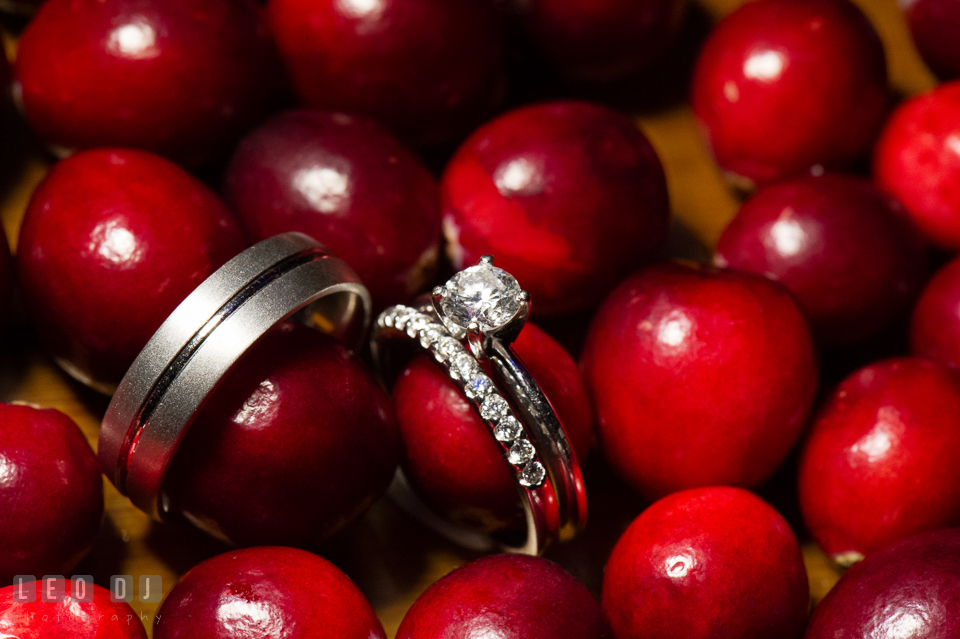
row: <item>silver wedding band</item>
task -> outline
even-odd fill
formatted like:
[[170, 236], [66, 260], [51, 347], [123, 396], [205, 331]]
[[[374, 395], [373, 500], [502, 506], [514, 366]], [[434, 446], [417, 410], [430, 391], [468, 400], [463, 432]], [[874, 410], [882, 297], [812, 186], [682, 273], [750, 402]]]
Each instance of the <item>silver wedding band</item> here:
[[171, 510], [162, 489], [165, 475], [189, 426], [215, 388], [249, 348], [278, 323], [291, 318], [330, 333], [352, 347], [361, 344], [369, 324], [372, 305], [370, 295], [354, 271], [322, 245], [302, 233], [285, 233], [257, 243], [226, 263], [192, 292], [172, 313], [148, 342], [120, 383], [106, 413], [99, 438], [98, 457], [106, 476], [140, 509], [160, 520]]

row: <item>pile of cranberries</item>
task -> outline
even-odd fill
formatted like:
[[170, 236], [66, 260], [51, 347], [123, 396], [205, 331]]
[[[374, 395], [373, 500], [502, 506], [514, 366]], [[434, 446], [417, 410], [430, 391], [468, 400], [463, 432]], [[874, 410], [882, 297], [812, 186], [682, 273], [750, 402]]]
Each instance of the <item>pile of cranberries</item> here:
[[[425, 589], [393, 633], [397, 638], [746, 639], [960, 637], [960, 261], [960, 73], [960, 0], [907, 0], [899, 17], [939, 84], [927, 93], [897, 97], [888, 82], [888, 54], [873, 24], [852, 0], [748, 0], [691, 43], [703, 7], [680, 0], [4, 0], [0, 9], [21, 15], [12, 63], [0, 56], [1, 129], [25, 131], [52, 164], [17, 222], [20, 236], [0, 242], [0, 295], [5, 316], [21, 315], [42, 350], [75, 382], [109, 395], [162, 321], [209, 275], [253, 243], [289, 230], [313, 236], [352, 266], [370, 289], [375, 312], [416, 297], [487, 255], [516, 278], [532, 299], [532, 318], [513, 346], [549, 396], [583, 468], [594, 519], [604, 523], [605, 488], [631, 495], [629, 519], [600, 532], [612, 541], [531, 557], [494, 554], [473, 559]], [[479, 416], [452, 382], [424, 355], [409, 360], [389, 390], [377, 381], [366, 346], [354, 351], [314, 328], [283, 322], [250, 350], [202, 408], [175, 457], [163, 489], [173, 514], [234, 547], [187, 569], [150, 623], [155, 639], [387, 638], [384, 627], [366, 593], [319, 553], [385, 494], [398, 468], [422, 501], [451, 523], [494, 534], [525, 526], [513, 478]], [[4, 398], [0, 415], [0, 637], [145, 638], [140, 616], [97, 584], [81, 592], [70, 578], [102, 534], [104, 472], [80, 429], [66, 414]], [[613, 96], [624, 86], [657, 96], [656, 72], [684, 47], [695, 49], [685, 113], [741, 206], [720, 235], [708, 264], [672, 260], [672, 166]], [[805, 557], [816, 550], [847, 571], [822, 602], [813, 602]], [[603, 579], [586, 585], [579, 578], [586, 563]], [[382, 574], [385, 593], [397, 591], [396, 575]]]

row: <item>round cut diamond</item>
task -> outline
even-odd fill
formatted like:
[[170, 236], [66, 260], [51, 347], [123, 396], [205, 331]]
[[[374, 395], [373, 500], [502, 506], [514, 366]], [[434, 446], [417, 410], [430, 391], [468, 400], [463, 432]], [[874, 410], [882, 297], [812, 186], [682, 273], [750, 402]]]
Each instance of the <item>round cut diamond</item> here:
[[423, 328], [420, 333], [420, 341], [423, 348], [428, 348], [443, 335], [444, 328], [440, 325], [433, 323]]
[[431, 320], [427, 316], [420, 314], [415, 314], [407, 326], [406, 331], [409, 337], [413, 338], [417, 338], [420, 331], [427, 327]]
[[473, 397], [482, 397], [488, 393], [492, 388], [492, 382], [487, 376], [482, 373], [477, 373], [466, 385], [468, 393]]
[[544, 481], [546, 474], [544, 467], [538, 462], [534, 461], [527, 464], [519, 473], [519, 482], [524, 486], [530, 488], [539, 487]]
[[404, 307], [402, 307], [392, 321], [395, 329], [403, 331], [406, 327], [406, 323], [414, 316], [414, 310]]
[[440, 304], [440, 310], [445, 318], [464, 329], [473, 321], [477, 322], [483, 330], [494, 330], [508, 323], [516, 314], [522, 303], [519, 297], [521, 290], [515, 278], [505, 271], [486, 263], [481, 263], [459, 272], [446, 283]]
[[452, 369], [462, 381], [466, 381], [471, 379], [478, 367], [475, 359], [470, 355], [465, 352], [462, 352], [455, 356], [451, 365]]
[[485, 398], [481, 406], [480, 412], [483, 419], [491, 421], [496, 421], [505, 414], [508, 409], [507, 403], [500, 395], [491, 394]]
[[436, 342], [436, 352], [440, 357], [440, 359], [450, 359], [459, 353], [464, 352], [464, 350], [460, 343], [455, 338], [448, 336], [443, 336]]
[[502, 442], [507, 442], [512, 441], [518, 438], [522, 435], [522, 428], [519, 422], [512, 416], [507, 416], [501, 419], [494, 432], [496, 439]]
[[527, 439], [517, 439], [508, 452], [507, 458], [510, 463], [516, 465], [525, 464], [533, 459], [535, 455], [535, 450], [532, 444]]

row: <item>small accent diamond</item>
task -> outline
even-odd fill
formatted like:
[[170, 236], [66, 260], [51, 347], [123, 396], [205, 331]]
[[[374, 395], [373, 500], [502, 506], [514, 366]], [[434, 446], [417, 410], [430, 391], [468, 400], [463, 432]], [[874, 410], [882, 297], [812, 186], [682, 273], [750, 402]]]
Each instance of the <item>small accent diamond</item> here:
[[407, 327], [406, 331], [409, 337], [413, 338], [417, 338], [420, 331], [427, 327], [430, 322], [429, 318], [427, 316], [417, 313]]
[[458, 354], [464, 352], [462, 345], [455, 339], [449, 336], [444, 336], [438, 340], [435, 348], [439, 360], [451, 359]]
[[516, 465], [525, 464], [530, 461], [535, 457], [535, 450], [532, 444], [527, 439], [517, 439], [508, 452], [507, 458], [510, 463]]
[[503, 398], [495, 394], [490, 394], [484, 400], [481, 406], [480, 413], [483, 419], [491, 421], [495, 421], [504, 416], [508, 409], [508, 404]]
[[466, 385], [466, 392], [468, 396], [475, 398], [480, 398], [486, 395], [492, 388], [492, 382], [487, 376], [482, 373], [477, 373]]
[[420, 341], [423, 348], [428, 348], [442, 336], [444, 330], [442, 326], [434, 323], [433, 322], [420, 331]]
[[504, 442], [512, 441], [518, 438], [522, 435], [522, 428], [519, 422], [512, 416], [506, 416], [501, 419], [494, 432], [495, 436], [499, 441]]
[[462, 352], [455, 356], [451, 363], [452, 372], [455, 372], [458, 378], [465, 381], [471, 379], [474, 375], [478, 367], [476, 360], [470, 355], [465, 352]]
[[405, 330], [406, 323], [414, 316], [414, 311], [407, 307], [399, 307], [398, 312], [393, 321], [394, 328], [401, 331]]
[[544, 467], [538, 462], [534, 461], [526, 465], [519, 473], [519, 480], [520, 484], [526, 487], [531, 488], [539, 487], [544, 481], [546, 474]]

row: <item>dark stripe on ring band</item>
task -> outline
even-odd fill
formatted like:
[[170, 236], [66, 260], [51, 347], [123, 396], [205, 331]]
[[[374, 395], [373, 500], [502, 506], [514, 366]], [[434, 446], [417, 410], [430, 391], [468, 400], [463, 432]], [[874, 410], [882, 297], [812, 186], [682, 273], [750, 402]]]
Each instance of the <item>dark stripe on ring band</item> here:
[[330, 257], [328, 249], [321, 247], [311, 247], [305, 251], [301, 251], [272, 265], [249, 281], [213, 314], [180, 349], [153, 384], [137, 412], [136, 417], [126, 434], [121, 446], [115, 474], [115, 484], [122, 494], [127, 494], [126, 486], [129, 458], [135, 450], [141, 434], [156, 408], [174, 382], [199, 348], [218, 326], [258, 293], [268, 284], [305, 264]]

